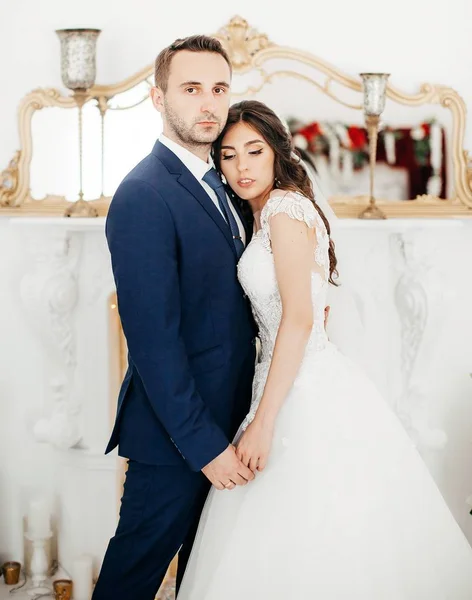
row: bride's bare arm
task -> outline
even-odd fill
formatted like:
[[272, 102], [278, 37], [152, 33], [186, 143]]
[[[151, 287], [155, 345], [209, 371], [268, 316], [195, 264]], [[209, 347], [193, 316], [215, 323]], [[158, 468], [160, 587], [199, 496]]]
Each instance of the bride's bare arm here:
[[238, 444], [238, 454], [241, 460], [252, 469], [262, 470], [265, 466], [270, 448], [275, 420], [299, 370], [313, 325], [313, 310], [311, 292], [311, 278], [315, 241], [315, 233], [307, 227], [305, 223], [292, 219], [284, 213], [273, 215], [270, 221], [271, 241], [277, 280], [282, 302], [283, 313], [275, 345], [269, 373], [262, 398], [255, 417]]

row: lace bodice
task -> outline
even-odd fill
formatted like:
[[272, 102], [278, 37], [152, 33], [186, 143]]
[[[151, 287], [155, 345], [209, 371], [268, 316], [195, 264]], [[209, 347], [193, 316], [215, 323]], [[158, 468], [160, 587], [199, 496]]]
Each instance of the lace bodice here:
[[294, 219], [304, 222], [311, 229], [315, 228], [316, 242], [312, 275], [312, 294], [314, 321], [313, 329], [307, 347], [307, 352], [324, 348], [327, 341], [324, 326], [324, 313], [329, 273], [329, 238], [324, 223], [310, 200], [299, 193], [275, 190], [261, 212], [261, 228], [253, 237], [238, 265], [238, 275], [241, 284], [250, 299], [254, 316], [259, 327], [261, 346], [261, 362], [270, 361], [282, 315], [282, 304], [277, 282], [273, 256], [271, 251], [270, 218], [282, 212]]
[[329, 342], [324, 327], [324, 311], [326, 304], [329, 273], [329, 237], [322, 219], [311, 201], [300, 193], [274, 190], [261, 213], [261, 227], [251, 240], [238, 265], [238, 276], [241, 284], [250, 300], [254, 316], [259, 328], [259, 335], [261, 343], [261, 353], [255, 376], [252, 411], [254, 411], [260, 398], [272, 357], [274, 346], [282, 315], [282, 303], [277, 282], [273, 255], [271, 249], [270, 219], [277, 214], [284, 213], [290, 217], [305, 223], [311, 229], [315, 230], [316, 238], [311, 279], [312, 297], [314, 322], [305, 355], [323, 350]]

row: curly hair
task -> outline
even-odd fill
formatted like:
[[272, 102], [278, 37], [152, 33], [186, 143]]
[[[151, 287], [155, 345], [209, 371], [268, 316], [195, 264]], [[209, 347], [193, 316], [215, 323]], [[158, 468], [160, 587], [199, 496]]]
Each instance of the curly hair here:
[[[312, 201], [315, 208], [323, 221], [330, 239], [329, 244], [329, 261], [330, 265], [329, 282], [333, 285], [338, 285], [334, 280], [338, 275], [334, 241], [331, 238], [331, 230], [328, 220], [316, 202], [311, 182], [307, 172], [300, 161], [300, 153], [294, 149], [291, 135], [277, 115], [264, 103], [252, 99], [235, 104], [230, 107], [227, 121], [225, 127], [213, 146], [213, 155], [216, 167], [220, 170], [221, 160], [221, 149], [222, 141], [226, 133], [231, 127], [240, 122], [245, 122], [257, 131], [265, 140], [274, 152], [274, 169], [278, 187], [283, 190], [299, 192]], [[230, 189], [231, 196], [237, 201], [245, 216], [251, 223], [252, 215], [248, 203], [243, 201]]]

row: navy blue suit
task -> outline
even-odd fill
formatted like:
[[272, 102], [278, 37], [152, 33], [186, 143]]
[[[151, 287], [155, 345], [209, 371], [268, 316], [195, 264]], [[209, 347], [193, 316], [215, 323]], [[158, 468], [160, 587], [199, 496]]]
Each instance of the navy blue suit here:
[[229, 227], [205, 190], [176, 155], [158, 141], [151, 153], [130, 172], [117, 189], [110, 206], [106, 224], [106, 233], [117, 291], [119, 312], [129, 351], [129, 366], [119, 394], [117, 415], [107, 452], [119, 445], [119, 454], [129, 459], [118, 528], [110, 542], [93, 596], [94, 600], [152, 600], [171, 561], [179, 549], [179, 579], [185, 566], [209, 484], [200, 470], [225, 449], [249, 409], [255, 354], [255, 329], [248, 302], [237, 279], [235, 250]]

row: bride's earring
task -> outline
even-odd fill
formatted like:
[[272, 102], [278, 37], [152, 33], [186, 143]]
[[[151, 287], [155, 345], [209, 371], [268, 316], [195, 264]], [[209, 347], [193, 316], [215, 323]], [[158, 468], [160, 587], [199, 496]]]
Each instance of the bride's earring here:
[[227, 182], [227, 181], [224, 175], [222, 173], [221, 175], [221, 179], [224, 185], [225, 184], [226, 186]]
[[277, 188], [279, 187], [280, 183], [281, 182], [277, 179], [275, 179], [274, 182], [274, 187]]

